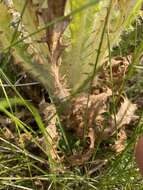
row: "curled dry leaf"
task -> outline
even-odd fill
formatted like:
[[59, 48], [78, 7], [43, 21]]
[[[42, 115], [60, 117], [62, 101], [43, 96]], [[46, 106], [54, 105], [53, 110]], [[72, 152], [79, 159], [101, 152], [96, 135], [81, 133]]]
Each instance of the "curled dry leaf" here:
[[128, 100], [130, 99], [124, 98], [124, 102], [122, 103], [121, 104], [121, 105], [116, 115], [117, 116], [113, 116], [113, 114], [111, 118], [109, 121], [109, 126], [103, 130], [101, 137], [101, 138], [105, 140], [109, 138], [111, 136], [119, 129], [125, 126], [126, 125], [130, 124], [130, 122], [138, 118], [135, 114], [136, 108], [137, 110], [137, 105], [130, 102], [132, 101]]
[[[107, 99], [112, 95], [112, 91], [110, 89], [106, 89], [106, 91], [101, 93], [97, 95], [93, 94], [94, 95], [90, 95], [89, 100], [87, 94], [83, 94], [78, 97], [74, 98], [73, 99], [71, 105], [71, 106], [67, 112], [64, 112], [62, 116], [62, 122], [64, 127], [68, 130], [72, 130], [75, 135], [80, 138], [83, 138], [84, 133], [85, 121], [86, 123], [87, 132], [90, 128], [94, 127], [96, 121], [96, 117], [102, 113], [105, 112], [105, 107]], [[86, 121], [87, 118], [87, 123]]]
[[[65, 126], [69, 131], [72, 130], [73, 134], [81, 139], [83, 139], [84, 136], [85, 124], [86, 123], [87, 131], [87, 139], [89, 139], [89, 143], [88, 148], [86, 147], [83, 152], [82, 154], [77, 154], [73, 155], [68, 158], [69, 162], [72, 166], [77, 165], [82, 165], [90, 159], [93, 153], [95, 144], [96, 134], [95, 136], [96, 131], [95, 131], [94, 127], [96, 120], [96, 118], [99, 118], [99, 115], [105, 112], [106, 104], [108, 97], [112, 95], [112, 91], [110, 89], [106, 89], [105, 92], [99, 93], [101, 94], [96, 94], [90, 95], [89, 100], [87, 94], [82, 95], [77, 98], [73, 99], [72, 107], [69, 109], [65, 116], [63, 114], [63, 121], [62, 119], [63, 126]], [[88, 121], [86, 122], [85, 114], [85, 112]]]
[[127, 137], [125, 130], [126, 129], [121, 129], [118, 134], [117, 139], [115, 142], [115, 143], [112, 147], [113, 150], [115, 150], [115, 152], [119, 154], [120, 153], [125, 149], [125, 145]]
[[14, 135], [8, 127], [3, 127], [3, 135], [6, 139], [10, 140], [11, 139], [15, 139], [15, 136]]
[[[124, 98], [124, 102], [120, 104], [122, 105], [121, 106], [118, 112], [115, 117], [115, 119], [113, 115], [112, 117], [112, 126], [113, 124], [115, 128], [116, 127], [119, 129], [120, 128], [125, 125], [128, 125], [131, 121], [136, 119], [138, 117], [135, 114], [136, 108], [137, 110], [137, 105], [132, 103], [131, 102], [128, 98]], [[115, 122], [116, 124], [116, 126], [115, 126]]]
[[19, 146], [24, 147], [27, 143], [28, 142], [32, 141], [32, 135], [29, 133], [24, 133], [20, 134], [18, 141], [19, 145]]
[[[112, 80], [114, 81], [114, 89], [118, 90], [120, 86], [121, 86], [125, 76], [128, 70], [129, 65], [131, 61], [131, 57], [130, 55], [126, 57], [119, 57], [121, 56], [114, 57], [111, 59], [111, 63], [110, 64], [107, 60], [104, 64], [102, 70], [102, 72], [100, 72], [99, 77], [100, 83], [104, 83], [101, 85], [103, 85], [107, 84], [110, 88], [112, 83]], [[112, 78], [111, 77], [111, 71], [112, 73]], [[110, 84], [109, 82], [110, 80]]]

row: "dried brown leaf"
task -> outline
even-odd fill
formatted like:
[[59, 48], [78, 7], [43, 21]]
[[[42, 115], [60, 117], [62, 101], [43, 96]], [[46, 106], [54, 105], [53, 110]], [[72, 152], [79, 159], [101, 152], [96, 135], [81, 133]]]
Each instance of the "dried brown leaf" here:
[[16, 137], [14, 135], [8, 127], [3, 127], [3, 134], [5, 138], [11, 140], [9, 139], [14, 139]]
[[125, 148], [125, 145], [127, 137], [126, 133], [124, 129], [121, 129], [118, 134], [117, 141], [116, 139], [114, 146], [113, 144], [112, 149], [116, 151], [117, 154], [118, 152], [118, 154], [122, 152]]
[[[79, 96], [74, 98], [71, 103], [71, 107], [67, 111], [62, 117], [63, 126], [64, 126], [68, 129], [73, 131], [77, 137], [83, 138], [84, 130], [86, 119], [88, 120], [86, 124], [87, 126], [87, 130], [93, 127], [96, 121], [96, 117], [99, 118], [98, 116], [102, 113], [106, 111], [105, 109], [106, 107], [106, 102], [108, 98], [108, 97], [112, 95], [112, 91], [110, 89], [106, 89], [106, 91], [101, 93], [97, 95], [93, 94], [94, 95], [90, 95], [89, 100], [87, 94], [82, 94]], [[88, 102], [88, 106], [87, 104]], [[85, 115], [86, 113], [86, 117]]]
[[[118, 92], [119, 87], [121, 86], [125, 76], [128, 70], [128, 67], [131, 61], [131, 57], [130, 55], [126, 57], [119, 57], [121, 56], [114, 57], [111, 59], [111, 63], [108, 62], [108, 59], [104, 64], [102, 70], [103, 71], [99, 73], [99, 78], [100, 82], [99, 84], [100, 86], [102, 82], [102, 85], [106, 85], [105, 84], [109, 86], [110, 88], [112, 83], [110, 83], [108, 82], [114, 80], [114, 90], [115, 88]], [[112, 74], [112, 79], [111, 76], [111, 72]]]
[[100, 119], [101, 114], [105, 112], [106, 110], [106, 103], [108, 99], [108, 97], [112, 95], [112, 91], [111, 90], [107, 88], [105, 91], [99, 94], [94, 94], [90, 95], [89, 100], [87, 94], [81, 94], [80, 96], [73, 99], [71, 107], [63, 118], [64, 126], [65, 126], [75, 134], [73, 135], [75, 135], [81, 139], [83, 139], [84, 135], [85, 119], [85, 112], [87, 115], [88, 120], [86, 124], [87, 126], [87, 137], [86, 135], [88, 142], [88, 146], [87, 148], [86, 146], [81, 154], [78, 153], [69, 157], [68, 158], [69, 163], [73, 166], [78, 165], [82, 165], [90, 159], [92, 155], [94, 150], [96, 137], [95, 132], [94, 126], [96, 121]]
[[136, 118], [135, 112], [137, 108], [137, 105], [132, 103], [131, 102], [128, 98], [124, 98], [124, 102], [120, 104], [122, 105], [121, 106], [117, 114], [116, 115], [115, 119], [114, 116], [112, 116], [112, 121], [113, 119], [112, 123], [114, 123], [113, 125], [115, 125], [115, 123], [114, 121], [116, 120], [116, 122], [117, 128], [121, 128], [122, 126], [127, 125], [133, 120]]
[[81, 154], [73, 155], [69, 157], [68, 156], [68, 161], [71, 166], [78, 166], [82, 165], [90, 159], [93, 154], [94, 150], [94, 149], [89, 148], [88, 151], [84, 152], [86, 153]]
[[132, 103], [131, 102], [128, 98], [124, 98], [124, 102], [122, 103], [121, 104], [121, 105], [118, 112], [117, 112], [116, 116], [114, 116], [112, 115], [111, 121], [110, 119], [109, 123], [109, 127], [105, 128], [104, 132], [103, 130], [102, 138], [105, 139], [106, 139], [111, 136], [119, 129], [125, 126], [126, 125], [130, 124], [131, 121], [136, 119], [138, 117], [135, 114], [136, 108], [137, 110], [137, 105]]
[[28, 133], [24, 133], [20, 134], [18, 141], [20, 146], [23, 147], [27, 144], [27, 142], [31, 141], [32, 139], [32, 135], [31, 134], [27, 132]]

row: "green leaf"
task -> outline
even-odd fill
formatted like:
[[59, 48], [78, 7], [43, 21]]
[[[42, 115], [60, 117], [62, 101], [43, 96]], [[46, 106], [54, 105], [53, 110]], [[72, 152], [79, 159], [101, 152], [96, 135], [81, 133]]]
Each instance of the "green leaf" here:
[[[107, 31], [111, 46], [112, 47], [118, 43], [119, 43], [122, 32], [127, 29], [127, 28], [132, 22], [136, 17], [139, 12], [142, 1], [138, 2], [130, 0], [126, 1], [123, 0], [119, 1], [111, 1], [111, 10], [109, 16], [107, 25], [104, 32], [103, 37], [102, 35], [107, 13], [107, 9], [110, 3], [110, 0], [103, 0], [98, 3], [82, 12], [80, 12], [73, 16], [70, 27], [71, 35], [71, 41], [72, 45], [68, 49], [64, 56], [63, 72], [67, 72], [67, 78], [74, 93], [79, 89], [84, 90], [87, 86], [93, 73], [94, 65], [96, 70], [103, 65], [103, 63], [107, 60], [108, 56], [108, 48]], [[89, 2], [88, 0], [84, 1], [80, 1], [79, 4], [76, 4], [76, 1], [72, 0], [72, 10], [74, 10], [77, 6], [81, 6], [81, 4]], [[101, 35], [103, 38], [100, 51], [99, 52], [99, 48], [101, 40]], [[95, 63], [97, 64], [95, 67]]]

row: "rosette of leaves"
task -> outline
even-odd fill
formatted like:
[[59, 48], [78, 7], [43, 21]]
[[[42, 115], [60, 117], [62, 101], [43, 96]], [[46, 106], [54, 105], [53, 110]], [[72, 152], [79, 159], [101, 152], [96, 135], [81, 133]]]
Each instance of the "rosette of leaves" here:
[[[141, 6], [142, 0], [84, 0], [86, 1], [80, 0], [79, 1], [73, 0], [68, 1], [64, 0], [49, 0], [45, 1], [31, 0], [3, 0], [0, 5], [0, 41], [2, 45], [1, 51], [10, 51], [15, 58], [15, 60], [36, 77], [44, 84], [54, 102], [63, 126], [74, 129], [76, 135], [80, 138], [85, 134], [84, 127], [90, 132], [90, 137], [94, 124], [95, 117], [99, 114], [99, 109], [102, 113], [101, 107], [105, 105], [108, 97], [112, 95], [112, 91], [108, 89], [97, 96], [101, 96], [101, 98], [92, 96], [91, 92], [92, 86], [96, 86], [98, 79], [98, 72], [105, 61], [108, 61], [109, 47], [110, 42], [110, 49], [120, 41], [120, 37], [123, 31], [126, 30], [138, 14]], [[91, 149], [95, 146], [93, 141], [92, 145]], [[86, 121], [85, 116], [86, 115], [89, 121]]]
[[[97, 67], [101, 66], [107, 58], [108, 54], [107, 32], [109, 37], [111, 47], [119, 42], [122, 31], [126, 29], [136, 17], [142, 1], [138, 1], [130, 0], [126, 1], [122, 0], [118, 1], [114, 0], [100, 1], [95, 0], [77, 1], [72, 0], [67, 2], [66, 0], [50, 1], [35, 1], [3, 0], [0, 5], [1, 14], [0, 15], [0, 32], [1, 30], [0, 38], [3, 49], [0, 49], [6, 51], [8, 47], [11, 47], [11, 52], [22, 65], [41, 80], [56, 99], [64, 99], [65, 97], [70, 95], [69, 88], [71, 93], [75, 92], [79, 89], [83, 90], [89, 83], [91, 76], [93, 73], [93, 68], [96, 62]], [[64, 47], [65, 44], [60, 44], [63, 39], [68, 41], [68, 45]], [[38, 43], [39, 40], [47, 42], [48, 46], [44, 43]], [[38, 29], [45, 26], [46, 29], [40, 30]], [[34, 32], [36, 33], [30, 36], [28, 35]], [[63, 76], [65, 76], [65, 81], [64, 83]]]

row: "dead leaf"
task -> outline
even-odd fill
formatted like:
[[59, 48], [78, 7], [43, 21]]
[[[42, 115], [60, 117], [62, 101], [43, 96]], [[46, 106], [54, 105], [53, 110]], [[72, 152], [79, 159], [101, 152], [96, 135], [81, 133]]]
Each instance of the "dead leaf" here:
[[[119, 91], [118, 90], [122, 84], [123, 81], [126, 74], [128, 70], [129, 65], [131, 61], [131, 56], [129, 55], [126, 57], [119, 57], [121, 56], [114, 57], [111, 59], [111, 63], [108, 62], [108, 60], [105, 62], [102, 68], [102, 72], [100, 72], [98, 77], [99, 83], [99, 85], [103, 85], [102, 86], [106, 84], [110, 89], [111, 87], [112, 81], [114, 81], [114, 90], [115, 90]], [[112, 73], [112, 77], [111, 79], [111, 75]]]
[[19, 145], [22, 147], [24, 147], [27, 143], [28, 142], [32, 141], [32, 135], [31, 134], [27, 132], [28, 133], [24, 133], [20, 134], [18, 141]]
[[[86, 119], [87, 117], [87, 124], [86, 122], [87, 127], [87, 131], [95, 125], [96, 121], [96, 117], [107, 110], [105, 110], [105, 105], [108, 98], [108, 97], [112, 95], [112, 91], [110, 89], [106, 89], [106, 91], [101, 93], [97, 95], [96, 94], [90, 95], [89, 100], [88, 99], [88, 95], [86, 94], [81, 94], [80, 96], [73, 98], [72, 102], [71, 103], [71, 107], [68, 108], [70, 109], [66, 111], [62, 116], [62, 119], [63, 127], [64, 125], [67, 130], [72, 130], [75, 135], [80, 138], [83, 138], [84, 131]], [[87, 104], [88, 101], [88, 106]]]
[[126, 125], [130, 124], [130, 122], [138, 118], [135, 114], [135, 112], [137, 109], [137, 105], [132, 103], [131, 102], [128, 98], [124, 98], [124, 102], [122, 103], [121, 104], [121, 105], [115, 117], [112, 114], [111, 120], [109, 122], [109, 127], [105, 128], [105, 129], [102, 134], [102, 137], [104, 140], [108, 138], [114, 134], [117, 130], [125, 126]]
[[8, 127], [3, 127], [3, 131], [2, 129], [4, 137], [9, 140], [12, 139], [16, 138], [15, 137], [14, 135]]
[[136, 118], [135, 112], [137, 108], [137, 105], [132, 103], [131, 102], [128, 98], [124, 98], [124, 102], [120, 104], [122, 105], [121, 106], [117, 114], [116, 115], [115, 119], [114, 116], [112, 116], [112, 125], [115, 125], [115, 121], [116, 119], [116, 128], [118, 128], [118, 129], [125, 125], [127, 125], [133, 120]]
[[[95, 145], [95, 140], [97, 135], [95, 135], [96, 131], [95, 127], [96, 119], [99, 119], [100, 115], [106, 111], [106, 106], [105, 106], [108, 99], [108, 97], [112, 95], [112, 91], [111, 90], [107, 88], [105, 91], [99, 94], [93, 94], [89, 96], [89, 100], [87, 94], [81, 94], [80, 96], [73, 99], [70, 109], [66, 112], [62, 122], [63, 122], [63, 126], [65, 126], [69, 131], [72, 130], [73, 135], [74, 135], [82, 140], [84, 136], [85, 122], [86, 122], [85, 117], [85, 112], [87, 115], [87, 121], [86, 125], [87, 129], [87, 133], [86, 138], [87, 136], [87, 142], [89, 139], [88, 147], [85, 147], [82, 153], [74, 153], [76, 154], [68, 157], [69, 164], [73, 166], [78, 165], [82, 165], [90, 159], [93, 153]], [[103, 125], [102, 128], [103, 130]]]
[[127, 135], [126, 134], [125, 129], [121, 129], [118, 134], [117, 139], [115, 142], [115, 143], [112, 147], [113, 150], [118, 154], [122, 152], [125, 148], [125, 144], [127, 139]]
[[68, 161], [71, 167], [72, 166], [78, 166], [82, 165], [90, 159], [93, 154], [94, 150], [95, 149], [89, 148], [86, 152], [82, 154], [78, 154], [74, 155], [68, 157]]

